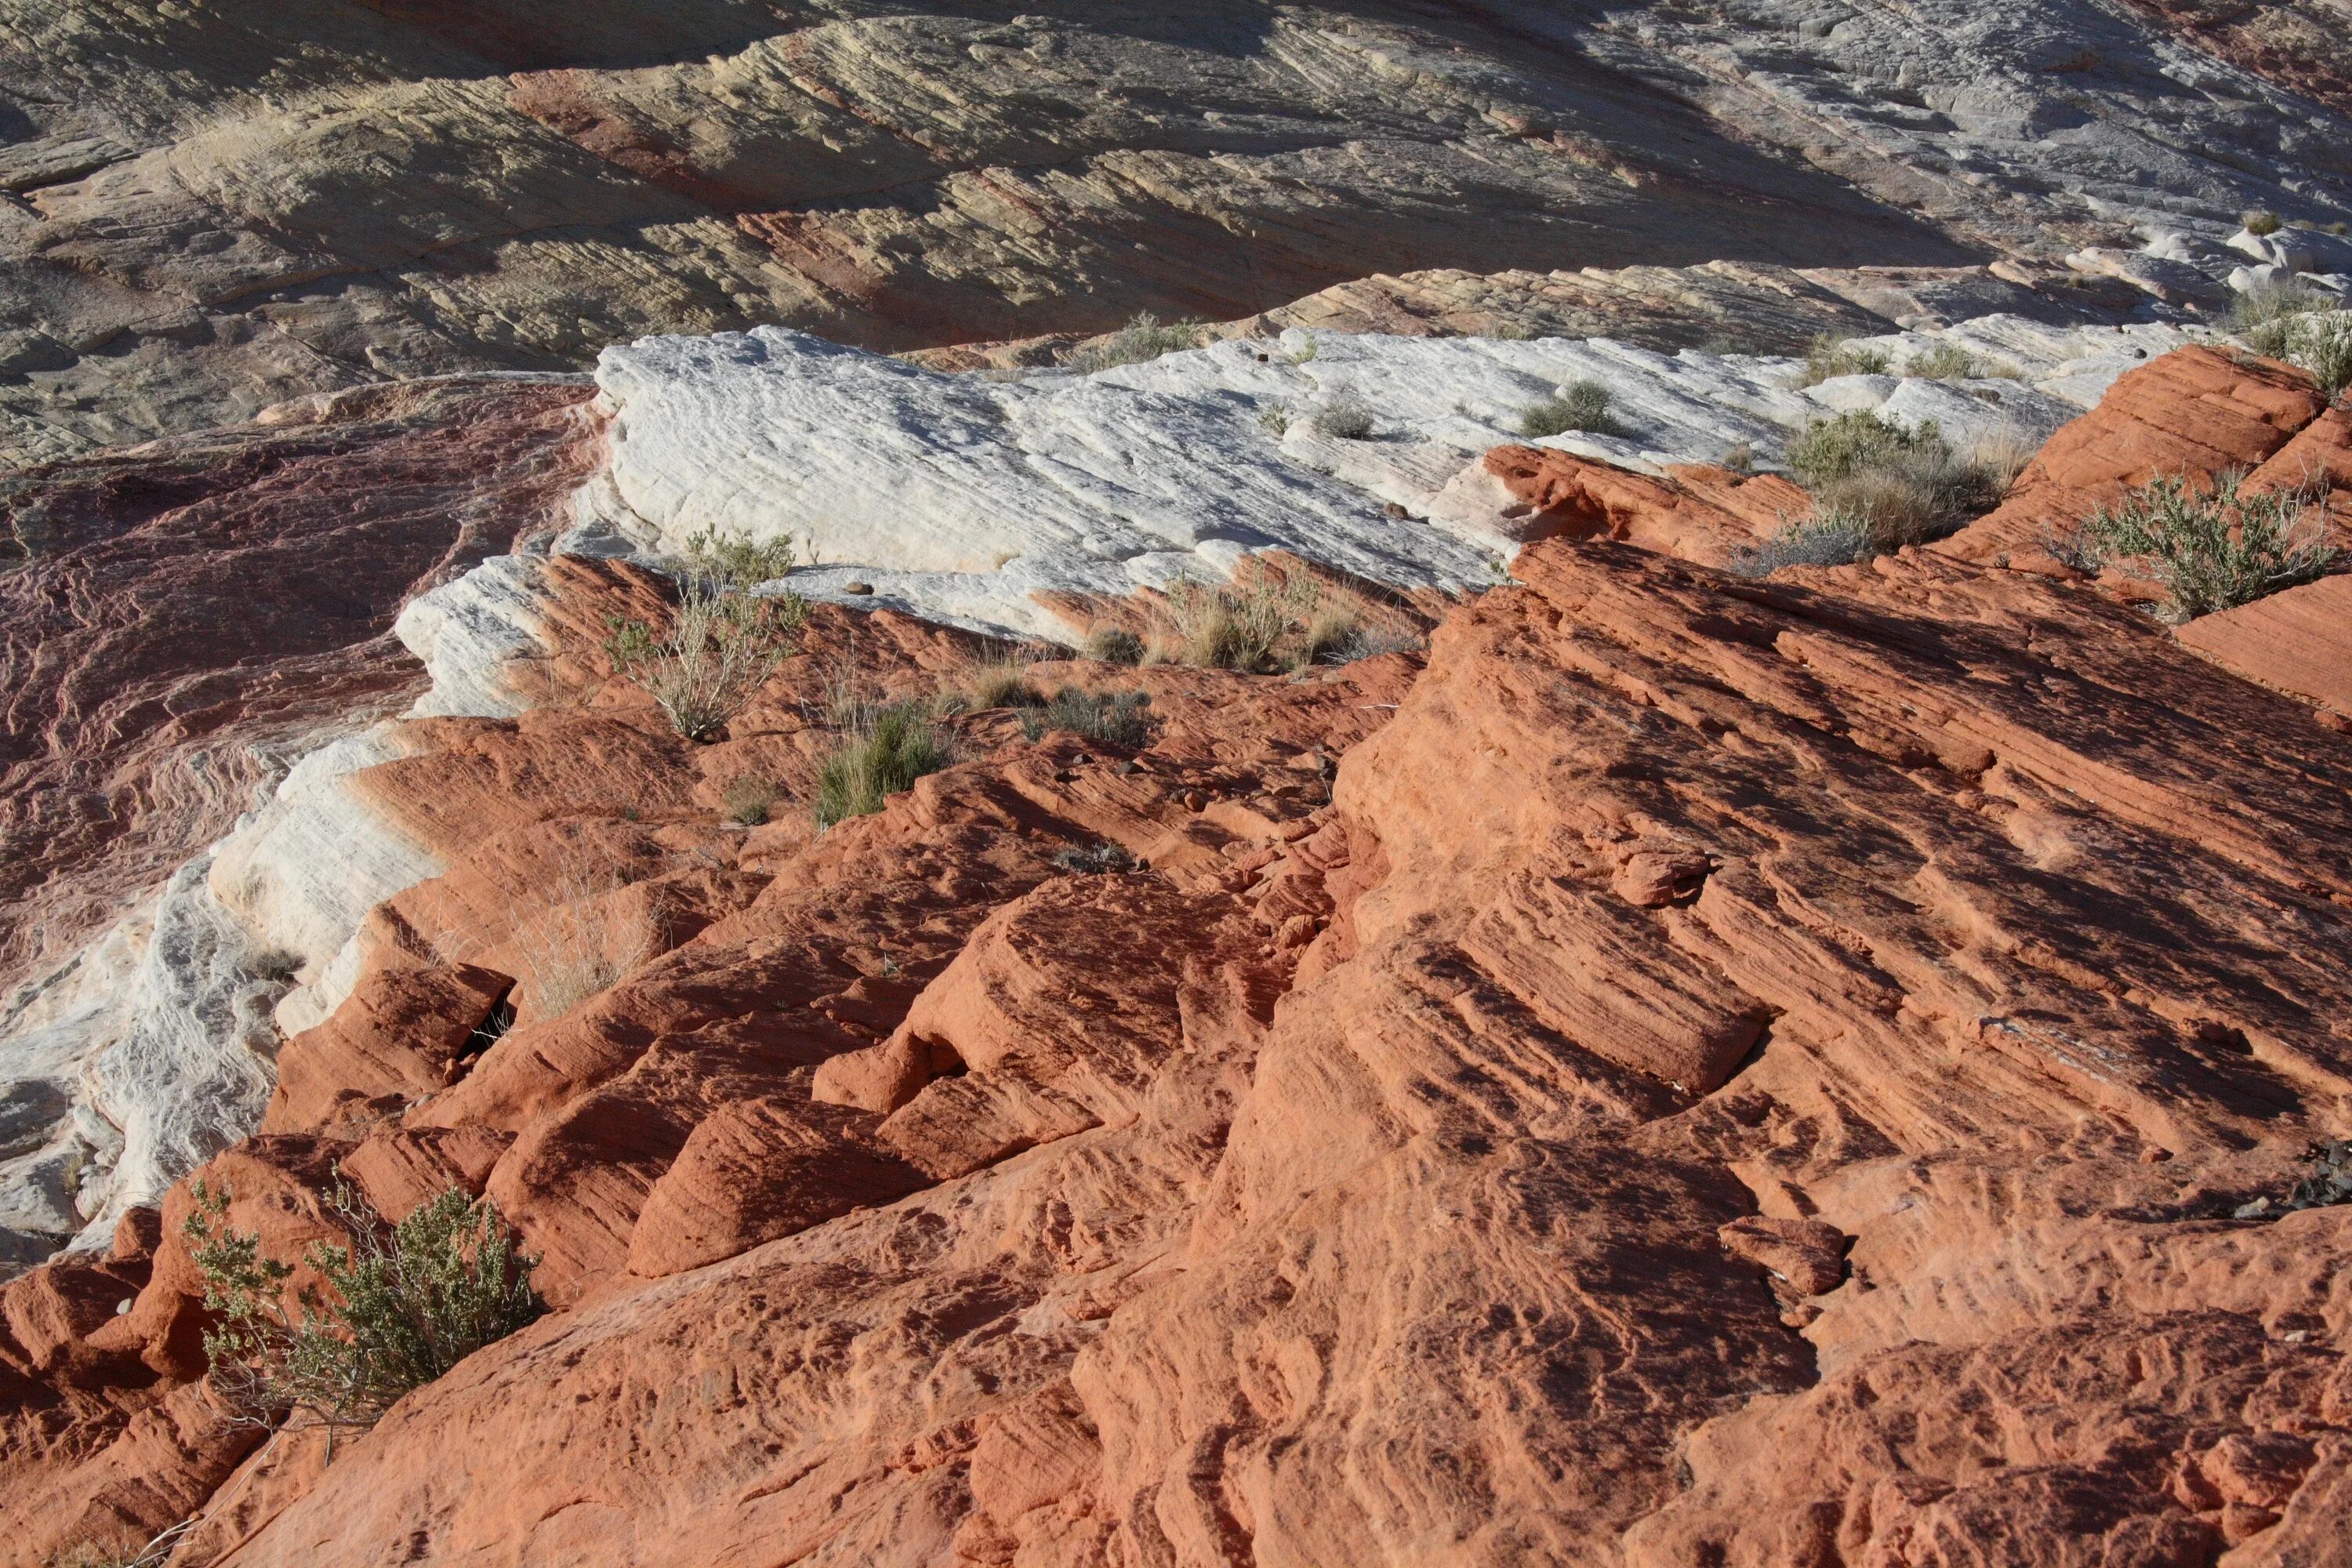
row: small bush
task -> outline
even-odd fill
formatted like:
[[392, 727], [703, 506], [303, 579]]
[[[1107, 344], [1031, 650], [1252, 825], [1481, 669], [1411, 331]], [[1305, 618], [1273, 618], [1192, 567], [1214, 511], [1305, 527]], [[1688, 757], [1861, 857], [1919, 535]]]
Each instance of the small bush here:
[[772, 809], [782, 794], [781, 787], [772, 780], [757, 774], [742, 774], [730, 781], [723, 794], [726, 820], [742, 826], [758, 826], [769, 821]]
[[968, 666], [961, 682], [960, 694], [968, 708], [978, 710], [1034, 705], [1043, 700], [1028, 682], [1028, 669], [1034, 658], [1026, 648], [1015, 648], [1010, 651], [997, 651], [977, 659]]
[[1950, 449], [1932, 420], [1911, 428], [1870, 411], [1852, 411], [1812, 422], [1788, 447], [1789, 465], [1811, 486], [1843, 479], [1867, 468], [1879, 468], [1914, 455]]
[[2178, 623], [2239, 605], [2326, 574], [2339, 552], [2328, 542], [2326, 502], [2298, 492], [2242, 493], [2242, 471], [2217, 475], [2209, 489], [2198, 490], [2184, 477], [2161, 478], [2133, 492], [2116, 507], [2098, 509], [2052, 552], [2081, 570], [2095, 572], [2110, 564], [2121, 565], [2164, 589], [2163, 618]]
[[1260, 427], [1271, 437], [1278, 440], [1286, 435], [1292, 420], [1291, 412], [1286, 403], [1277, 400], [1260, 410], [1257, 417]]
[[1042, 706], [1025, 710], [1021, 720], [1024, 737], [1034, 742], [1054, 730], [1075, 732], [1097, 743], [1135, 749], [1149, 743], [1154, 722], [1146, 711], [1150, 700], [1146, 693], [1090, 693], [1066, 687]]
[[1719, 459], [1719, 467], [1738, 474], [1752, 474], [1755, 469], [1755, 455], [1752, 442], [1740, 441], [1727, 448]]
[[788, 540], [759, 545], [742, 538], [721, 538], [707, 531], [690, 540], [688, 563], [678, 580], [679, 599], [668, 630], [659, 636], [645, 622], [614, 618], [605, 647], [619, 672], [652, 694], [678, 733], [696, 742], [709, 740], [745, 707], [793, 648], [807, 608], [796, 594], [763, 598], [750, 592], [755, 584], [789, 573], [794, 554]]
[[2236, 297], [2222, 321], [2227, 330], [2242, 337], [2259, 352], [2275, 356], [2284, 353], [2286, 329], [2296, 318], [2336, 308], [2337, 300], [2297, 278], [2259, 284]]
[[1121, 846], [1107, 840], [1087, 845], [1068, 847], [1055, 852], [1051, 858], [1055, 866], [1072, 874], [1093, 875], [1123, 873], [1137, 868], [1136, 859]]
[[1092, 629], [1087, 636], [1084, 649], [1087, 657], [1098, 662], [1129, 666], [1140, 664], [1146, 651], [1142, 639], [1130, 630], [1115, 626], [1100, 626]]
[[1761, 578], [1787, 565], [1848, 565], [1878, 554], [1868, 521], [1836, 511], [1825, 511], [1803, 520], [1786, 523], [1764, 542], [1736, 553], [1729, 566], [1737, 575]]
[[1801, 389], [1843, 375], [1887, 373], [1891, 365], [1891, 356], [1882, 349], [1857, 346], [1852, 338], [1825, 334], [1815, 337], [1809, 347], [1796, 385]]
[[1964, 456], [1954, 451], [1932, 420], [1912, 428], [1864, 410], [1815, 422], [1790, 445], [1790, 464], [1812, 489], [1817, 511], [1867, 527], [1876, 551], [1888, 551], [1941, 537], [1997, 505], [2028, 457], [2022, 443], [2011, 437], [1979, 444]]
[[1612, 396], [1605, 385], [1595, 380], [1582, 379], [1560, 387], [1555, 395], [1523, 411], [1517, 425], [1519, 434], [1529, 438], [1541, 438], [1573, 432], [1622, 437], [1631, 431], [1609, 411]]
[[1172, 584], [1168, 591], [1166, 614], [1171, 625], [1175, 656], [1194, 666], [1264, 673], [1279, 668], [1276, 648], [1304, 628], [1321, 605], [1320, 586], [1310, 578], [1279, 579], [1260, 562], [1252, 561], [1229, 586], [1213, 586], [1187, 580]]
[[2013, 364], [1985, 360], [1955, 343], [1939, 343], [1910, 359], [1903, 367], [1904, 375], [1935, 380], [2018, 379], [2021, 374]]
[[557, 1017], [606, 990], [646, 961], [656, 945], [652, 933], [613, 909], [611, 895], [627, 884], [619, 879], [572, 869], [556, 881], [551, 901], [530, 909], [509, 908], [509, 929], [522, 973], [520, 988], [535, 1018]]
[[2246, 232], [2256, 237], [2266, 237], [2276, 234], [2283, 226], [2277, 213], [2266, 210], [2256, 210], [2242, 214], [2242, 222]]
[[821, 766], [814, 812], [819, 827], [828, 827], [849, 817], [880, 812], [887, 795], [910, 788], [917, 780], [947, 765], [948, 752], [929, 702], [906, 700], [858, 714], [852, 733]]
[[241, 1419], [274, 1427], [296, 1416], [331, 1429], [373, 1425], [402, 1394], [439, 1378], [465, 1357], [529, 1324], [544, 1310], [530, 1281], [536, 1260], [520, 1253], [494, 1205], [453, 1188], [422, 1205], [398, 1225], [387, 1226], [362, 1194], [339, 1182], [327, 1204], [352, 1238], [350, 1247], [313, 1246], [304, 1258], [326, 1283], [327, 1292], [306, 1289], [290, 1312], [282, 1289], [293, 1267], [262, 1255], [257, 1237], [227, 1227], [228, 1192], [213, 1193], [200, 1180], [184, 1232], [205, 1286], [205, 1305], [220, 1321], [203, 1337], [213, 1382]]
[[1154, 360], [1166, 354], [1198, 347], [1202, 322], [1190, 320], [1163, 324], [1150, 311], [1135, 315], [1126, 325], [1099, 342], [1080, 350], [1067, 362], [1072, 368], [1088, 373]]
[[2243, 334], [2261, 352], [2284, 360], [2311, 374], [2325, 396], [2333, 400], [2352, 384], [2352, 310], [2327, 310], [2301, 312], [2257, 327]]
[[1312, 426], [1318, 434], [1334, 438], [1360, 441], [1371, 439], [1376, 428], [1374, 416], [1369, 408], [1350, 395], [1343, 394], [1335, 397], [1317, 411], [1312, 419]]

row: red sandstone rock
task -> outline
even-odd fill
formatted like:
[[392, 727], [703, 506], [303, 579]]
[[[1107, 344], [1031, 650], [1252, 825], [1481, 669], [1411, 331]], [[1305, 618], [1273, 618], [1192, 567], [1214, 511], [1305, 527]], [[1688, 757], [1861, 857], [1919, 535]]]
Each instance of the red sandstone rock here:
[[2315, 702], [2338, 715], [2352, 716], [2352, 576], [2338, 574], [2291, 588], [2237, 608], [2202, 616], [2180, 626], [2177, 634], [2183, 644], [2244, 678]]
[[[1994, 511], [1930, 548], [1940, 553], [1978, 562], [2039, 556], [2047, 533], [2064, 531], [2129, 489], [2160, 477], [2205, 476], [2230, 469], [2278, 473], [2263, 467], [2319, 417], [2326, 405], [2305, 374], [2286, 365], [2193, 346], [2162, 356], [2116, 380], [2095, 411], [2068, 424], [2050, 438]], [[2316, 437], [2305, 450], [2315, 470], [2332, 447]]]
[[513, 984], [507, 975], [468, 965], [427, 965], [386, 945], [355, 984], [352, 994], [327, 1022], [289, 1039], [278, 1058], [278, 1083], [262, 1124], [265, 1131], [319, 1131], [346, 1120], [393, 1113], [446, 1086], [457, 1071], [469, 1040]]
[[1677, 466], [1666, 479], [1654, 479], [1553, 448], [1508, 446], [1494, 448], [1449, 485], [1438, 505], [1449, 514], [1486, 526], [1517, 540], [1606, 538], [1718, 566], [1736, 552], [1811, 509], [1804, 491], [1778, 476], [1747, 476], [1704, 466]]

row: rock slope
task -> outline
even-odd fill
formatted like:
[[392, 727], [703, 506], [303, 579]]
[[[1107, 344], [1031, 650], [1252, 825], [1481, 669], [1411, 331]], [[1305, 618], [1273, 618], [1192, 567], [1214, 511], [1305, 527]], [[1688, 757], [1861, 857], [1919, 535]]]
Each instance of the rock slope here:
[[1136, 310], [1232, 320], [1375, 271], [1774, 262], [1811, 267], [2032, 261], [2188, 239], [2210, 247], [2250, 206], [2325, 225], [2352, 216], [2340, 62], [2326, 54], [2324, 4], [2283, 25], [2054, 0], [1994, 9], [1947, 0], [1896, 8], [1780, 0], [1723, 7], [1458, 4], [958, 6], [603, 0], [561, 13], [537, 0], [470, 7], [308, 0], [252, 9], [26, 0], [0, 23], [0, 453], [24, 462], [221, 423], [295, 394], [455, 370], [583, 368], [601, 348], [655, 331], [714, 331], [778, 321], [885, 351], [1111, 327]]
[[[746, 774], [803, 795], [834, 732], [824, 693], [849, 670], [877, 695], [961, 679], [970, 639], [892, 612], [816, 607], [806, 648], [718, 745], [684, 746], [583, 635], [659, 592], [639, 566], [572, 558], [491, 568], [432, 598], [443, 637], [530, 576], [538, 650], [478, 689], [504, 706], [400, 721], [333, 787], [431, 863], [370, 910], [285, 1052], [263, 1129], [210, 1166], [275, 1251], [334, 1233], [317, 1195], [336, 1165], [394, 1214], [448, 1184], [491, 1194], [522, 1228], [557, 1313], [466, 1363], [335, 1452], [219, 1426], [200, 1384], [184, 1191], [0, 1292], [11, 1525], [0, 1563], [138, 1542], [214, 1500], [176, 1563], [1108, 1563], [1957, 1562], [2282, 1564], [2331, 1562], [2352, 1477], [2352, 1206], [2282, 1212], [2308, 1141], [2347, 1131], [2352, 739], [2329, 713], [2231, 673], [2142, 613], [2062, 575], [1934, 550], [1750, 582], [1678, 557], [1741, 521], [1735, 478], [1617, 473], [1559, 448], [1520, 447], [1489, 471], [1582, 523], [1528, 543], [1507, 584], [1452, 611], [1427, 648], [1283, 678], [1060, 661], [1032, 680], [1148, 690], [1158, 730], [1132, 749], [967, 713], [953, 766], [821, 837], [790, 808], [749, 829], [721, 816]], [[2196, 470], [2221, 444], [2210, 410], [2284, 406], [2284, 373], [2192, 349], [2143, 367], [2043, 455], [2114, 447]], [[619, 977], [581, 1001], [549, 984], [553, 949], [602, 953]], [[1109, 841], [1150, 868], [1089, 874], [1063, 853]], [[473, 1032], [503, 994], [515, 1019], [486, 1049]]]

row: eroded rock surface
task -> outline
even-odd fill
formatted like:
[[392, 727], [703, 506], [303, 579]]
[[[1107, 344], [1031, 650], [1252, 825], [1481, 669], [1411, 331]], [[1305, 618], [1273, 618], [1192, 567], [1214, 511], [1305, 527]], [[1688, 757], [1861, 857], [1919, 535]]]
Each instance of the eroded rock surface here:
[[0, 454], [22, 462], [223, 423], [298, 393], [458, 370], [583, 368], [600, 348], [654, 331], [714, 331], [782, 321], [880, 350], [1110, 329], [1137, 310], [1229, 321], [1378, 271], [1778, 263], [1788, 267], [1940, 266], [2010, 258], [2066, 277], [2155, 276], [2128, 258], [2145, 242], [2215, 246], [2250, 206], [2326, 224], [2348, 214], [2342, 68], [2327, 6], [2128, 11], [2063, 0], [1993, 10], [1949, 0], [1896, 10], [1771, 3], [1734, 7], [1486, 5], [1038, 5], [1021, 12], [707, 0], [682, 5], [506, 0], [470, 10], [317, 0], [235, 11], [37, 0], [0, 25], [0, 185], [12, 195], [0, 251], [9, 316], [0, 362]]
[[[749, 830], [721, 820], [728, 784], [755, 770], [801, 796], [830, 735], [820, 693], [845, 662], [897, 692], [956, 679], [970, 644], [898, 616], [817, 609], [807, 650], [717, 746], [684, 746], [589, 644], [534, 665], [529, 713], [421, 718], [352, 784], [444, 868], [368, 915], [347, 994], [293, 1044], [269, 1130], [213, 1164], [274, 1247], [320, 1235], [315, 1193], [336, 1163], [391, 1214], [450, 1184], [494, 1196], [522, 1229], [558, 1312], [412, 1396], [325, 1466], [299, 1447], [253, 1461], [202, 1435], [179, 1192], [103, 1261], [51, 1266], [7, 1287], [16, 1562], [79, 1539], [126, 1542], [225, 1498], [180, 1562], [852, 1563], [1077, 1563], [1921, 1561], [2295, 1562], [2329, 1549], [2352, 1436], [2351, 1210], [2234, 1218], [2347, 1114], [2352, 741], [2091, 588], [1927, 551], [1753, 583], [1612, 536], [1730, 517], [1738, 475], [1608, 476], [1529, 448], [1497, 472], [1597, 512], [1521, 552], [1516, 581], [1453, 613], [1429, 648], [1287, 679], [1062, 662], [1031, 679], [1149, 690], [1160, 728], [1140, 750], [1021, 730], [1001, 710], [958, 719], [964, 760], [819, 837], [787, 806]], [[646, 591], [635, 567], [571, 561], [546, 591], [579, 626]], [[616, 960], [617, 980], [581, 1001], [548, 988], [551, 930]], [[1073, 872], [1055, 854], [1108, 841], [1150, 869]], [[460, 1034], [505, 998], [513, 1026], [484, 1043]], [[2263, 401], [2268, 371], [2241, 367], [2223, 402]]]

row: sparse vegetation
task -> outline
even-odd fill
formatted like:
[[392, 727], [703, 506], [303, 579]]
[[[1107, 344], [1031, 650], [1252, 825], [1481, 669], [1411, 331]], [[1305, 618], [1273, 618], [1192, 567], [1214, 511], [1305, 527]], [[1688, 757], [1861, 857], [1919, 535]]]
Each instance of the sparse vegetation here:
[[1074, 353], [1067, 363], [1075, 370], [1091, 373], [1127, 364], [1148, 362], [1170, 353], [1198, 347], [1202, 322], [1188, 319], [1164, 324], [1151, 312], [1140, 312], [1115, 333]]
[[1755, 457], [1752, 442], [1740, 441], [1727, 448], [1719, 459], [1719, 466], [1738, 474], [1753, 474], [1755, 468]]
[[1276, 440], [1286, 435], [1293, 418], [1287, 403], [1277, 400], [1260, 410], [1257, 417], [1261, 428]]
[[2184, 477], [2161, 478], [2085, 519], [2073, 533], [2056, 540], [2052, 552], [2077, 569], [2095, 573], [2111, 564], [2157, 584], [2166, 595], [2159, 614], [2176, 623], [2248, 603], [2326, 574], [2339, 554], [2329, 542], [2325, 500], [2292, 490], [2245, 494], [2242, 471], [2218, 475], [2208, 488], [2199, 489]]
[[2275, 355], [2283, 351], [2284, 326], [2295, 318], [2336, 308], [2338, 300], [2298, 278], [2261, 283], [2238, 295], [2222, 321], [2225, 329], [2246, 339], [2258, 352]]
[[729, 783], [723, 794], [726, 820], [738, 826], [757, 826], [768, 822], [772, 807], [782, 793], [780, 785], [774, 781], [762, 775], [747, 773], [739, 775]]
[[644, 621], [614, 617], [605, 647], [618, 671], [651, 693], [677, 732], [693, 742], [709, 741], [746, 706], [793, 647], [807, 609], [798, 595], [760, 596], [751, 591], [759, 584], [787, 574], [794, 560], [790, 541], [759, 543], [707, 531], [693, 536], [678, 580], [678, 601], [667, 632], [658, 634]]
[[1104, 625], [1089, 630], [1084, 648], [1087, 657], [1098, 662], [1132, 666], [1143, 661], [1145, 647], [1142, 639], [1133, 632], [1118, 626]]
[[2253, 295], [2242, 296], [2240, 303], [2252, 323], [2235, 328], [2257, 352], [2289, 362], [2311, 374], [2325, 395], [2333, 400], [2352, 384], [2352, 310], [2338, 309], [2333, 297], [2306, 288], [2273, 289], [2262, 305], [2252, 304]]
[[2281, 219], [2275, 212], [2265, 210], [2255, 210], [2242, 214], [2242, 222], [2246, 232], [2256, 237], [2266, 237], [2276, 234], [2282, 226]]
[[569, 869], [554, 882], [547, 903], [509, 908], [508, 925], [520, 974], [519, 989], [534, 1018], [558, 1017], [604, 991], [646, 962], [656, 947], [655, 934], [640, 921], [614, 907], [613, 895], [627, 884], [619, 878]]
[[1767, 541], [1736, 553], [1730, 564], [1734, 574], [1753, 578], [1763, 577], [1782, 567], [1795, 565], [1843, 565], [1866, 560], [1878, 552], [1868, 521], [1842, 511], [1827, 510], [1801, 520], [1786, 522]]
[[1068, 731], [1097, 743], [1134, 750], [1149, 743], [1154, 722], [1148, 711], [1149, 695], [1141, 692], [1092, 693], [1066, 687], [1047, 701], [1024, 711], [1021, 721], [1024, 736], [1033, 742], [1054, 731]]
[[1035, 656], [1028, 647], [995, 650], [973, 661], [964, 671], [959, 694], [965, 706], [975, 710], [1031, 705], [1042, 700], [1028, 682], [1028, 670]]
[[220, 1321], [203, 1337], [213, 1384], [241, 1420], [274, 1427], [299, 1421], [334, 1429], [372, 1426], [400, 1396], [443, 1375], [465, 1357], [525, 1326], [544, 1310], [530, 1281], [536, 1260], [522, 1254], [494, 1205], [454, 1187], [420, 1205], [398, 1225], [387, 1226], [360, 1193], [339, 1182], [326, 1207], [352, 1238], [349, 1246], [313, 1245], [303, 1258], [326, 1285], [303, 1290], [289, 1310], [285, 1288], [294, 1266], [262, 1254], [257, 1235], [236, 1232], [226, 1223], [231, 1194], [197, 1182], [184, 1232], [205, 1286], [205, 1305]]
[[1581, 379], [1560, 387], [1553, 396], [1524, 410], [1517, 426], [1521, 436], [1537, 439], [1573, 432], [1623, 437], [1631, 432], [1611, 411], [1612, 395], [1608, 388], [1597, 380]]
[[1932, 420], [1912, 428], [1868, 411], [1853, 411], [1813, 423], [1789, 446], [1790, 464], [1813, 492], [1817, 512], [1867, 528], [1876, 552], [1884, 552], [1940, 537], [1996, 505], [2026, 460], [2021, 441], [2005, 439], [1980, 443], [1965, 454], [1956, 453]]
[[849, 716], [849, 735], [821, 766], [814, 811], [819, 827], [828, 827], [849, 817], [879, 812], [888, 795], [910, 788], [919, 778], [945, 767], [950, 757], [929, 702], [909, 700], [876, 708], [861, 707]]
[[1108, 840], [1086, 845], [1067, 847], [1055, 852], [1051, 858], [1054, 865], [1067, 872], [1082, 875], [1118, 874], [1137, 868], [1137, 860], [1121, 846]]
[[1853, 338], [1824, 334], [1815, 337], [1809, 345], [1796, 386], [1812, 386], [1829, 379], [1852, 374], [1887, 373], [1891, 365], [1891, 356], [1880, 348], [1858, 346]]
[[1305, 575], [1285, 579], [1253, 559], [1229, 585], [1217, 586], [1187, 580], [1172, 584], [1167, 594], [1166, 615], [1172, 636], [1162, 645], [1161, 657], [1203, 668], [1222, 668], [1247, 672], [1269, 672], [1281, 667], [1276, 649], [1301, 632], [1321, 605], [1320, 585]]
[[1371, 410], [1349, 394], [1338, 394], [1316, 411], [1311, 421], [1318, 434], [1335, 438], [1360, 441], [1370, 439], [1375, 433], [1376, 422]]
[[1905, 375], [1936, 380], [2017, 379], [2021, 374], [2016, 367], [2004, 362], [1988, 361], [1954, 343], [1941, 342], [1911, 358], [1902, 368]]

